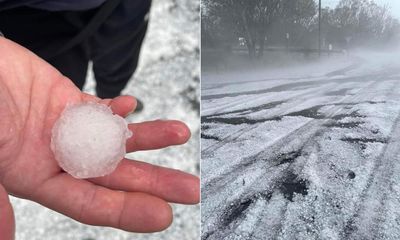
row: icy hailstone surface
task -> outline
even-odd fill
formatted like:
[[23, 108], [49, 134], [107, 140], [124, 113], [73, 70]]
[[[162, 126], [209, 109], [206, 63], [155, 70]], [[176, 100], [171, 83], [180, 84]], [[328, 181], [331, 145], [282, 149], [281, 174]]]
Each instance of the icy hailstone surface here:
[[133, 135], [128, 129], [126, 121], [122, 117], [113, 114], [110, 108], [105, 105], [96, 103], [84, 103], [70, 106], [67, 106], [55, 124], [52, 130], [51, 148], [61, 168], [76, 178], [89, 178], [103, 176], [112, 172], [123, 158], [126, 153], [125, 147], [126, 139]]

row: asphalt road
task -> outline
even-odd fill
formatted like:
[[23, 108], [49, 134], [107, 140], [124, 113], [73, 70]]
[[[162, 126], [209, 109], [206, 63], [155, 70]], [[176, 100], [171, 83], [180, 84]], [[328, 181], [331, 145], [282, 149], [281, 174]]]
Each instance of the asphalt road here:
[[262, 72], [227, 74], [220, 73], [206, 74], [202, 86], [202, 235], [202, 239], [394, 239], [400, 239], [400, 69], [395, 54], [375, 54], [369, 53], [346, 59], [330, 60], [298, 67]]

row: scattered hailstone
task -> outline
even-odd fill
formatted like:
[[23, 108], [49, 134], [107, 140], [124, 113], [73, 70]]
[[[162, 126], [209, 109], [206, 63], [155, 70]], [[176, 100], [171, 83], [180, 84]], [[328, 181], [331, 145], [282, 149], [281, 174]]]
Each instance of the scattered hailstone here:
[[105, 105], [92, 102], [86, 103], [72, 105], [68, 105], [64, 110], [52, 129], [51, 148], [60, 167], [76, 178], [90, 178], [103, 176], [111, 173], [126, 154], [125, 144], [127, 139], [133, 135], [127, 127], [127, 123], [122, 117], [113, 114], [110, 108]]

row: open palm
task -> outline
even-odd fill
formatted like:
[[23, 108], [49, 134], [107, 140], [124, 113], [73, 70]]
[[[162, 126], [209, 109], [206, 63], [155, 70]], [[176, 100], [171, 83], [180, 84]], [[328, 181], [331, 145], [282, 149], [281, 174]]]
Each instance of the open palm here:
[[[133, 110], [136, 104], [134, 98], [127, 96], [102, 100], [90, 95], [82, 93], [70, 80], [61, 75], [58, 71], [26, 49], [0, 36], [0, 182], [9, 193], [15, 196], [32, 200], [86, 224], [114, 227], [129, 231], [142, 232], [160, 231], [169, 226], [172, 220], [172, 212], [168, 202], [194, 204], [199, 201], [199, 181], [197, 177], [175, 170], [159, 167], [142, 162], [124, 159], [113, 173], [105, 177], [83, 180], [74, 178], [60, 169], [50, 149], [51, 128], [67, 103], [95, 101], [109, 105], [115, 114], [125, 116]], [[191, 134], [183, 123], [176, 121], [153, 121], [128, 125], [135, 136], [127, 140], [127, 152], [155, 149], [185, 143]]]

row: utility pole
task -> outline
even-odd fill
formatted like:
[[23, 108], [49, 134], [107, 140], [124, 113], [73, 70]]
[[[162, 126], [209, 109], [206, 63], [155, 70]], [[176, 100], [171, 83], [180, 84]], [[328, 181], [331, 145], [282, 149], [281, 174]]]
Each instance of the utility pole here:
[[319, 6], [318, 21], [318, 52], [320, 58], [321, 56], [321, 0], [319, 0]]

